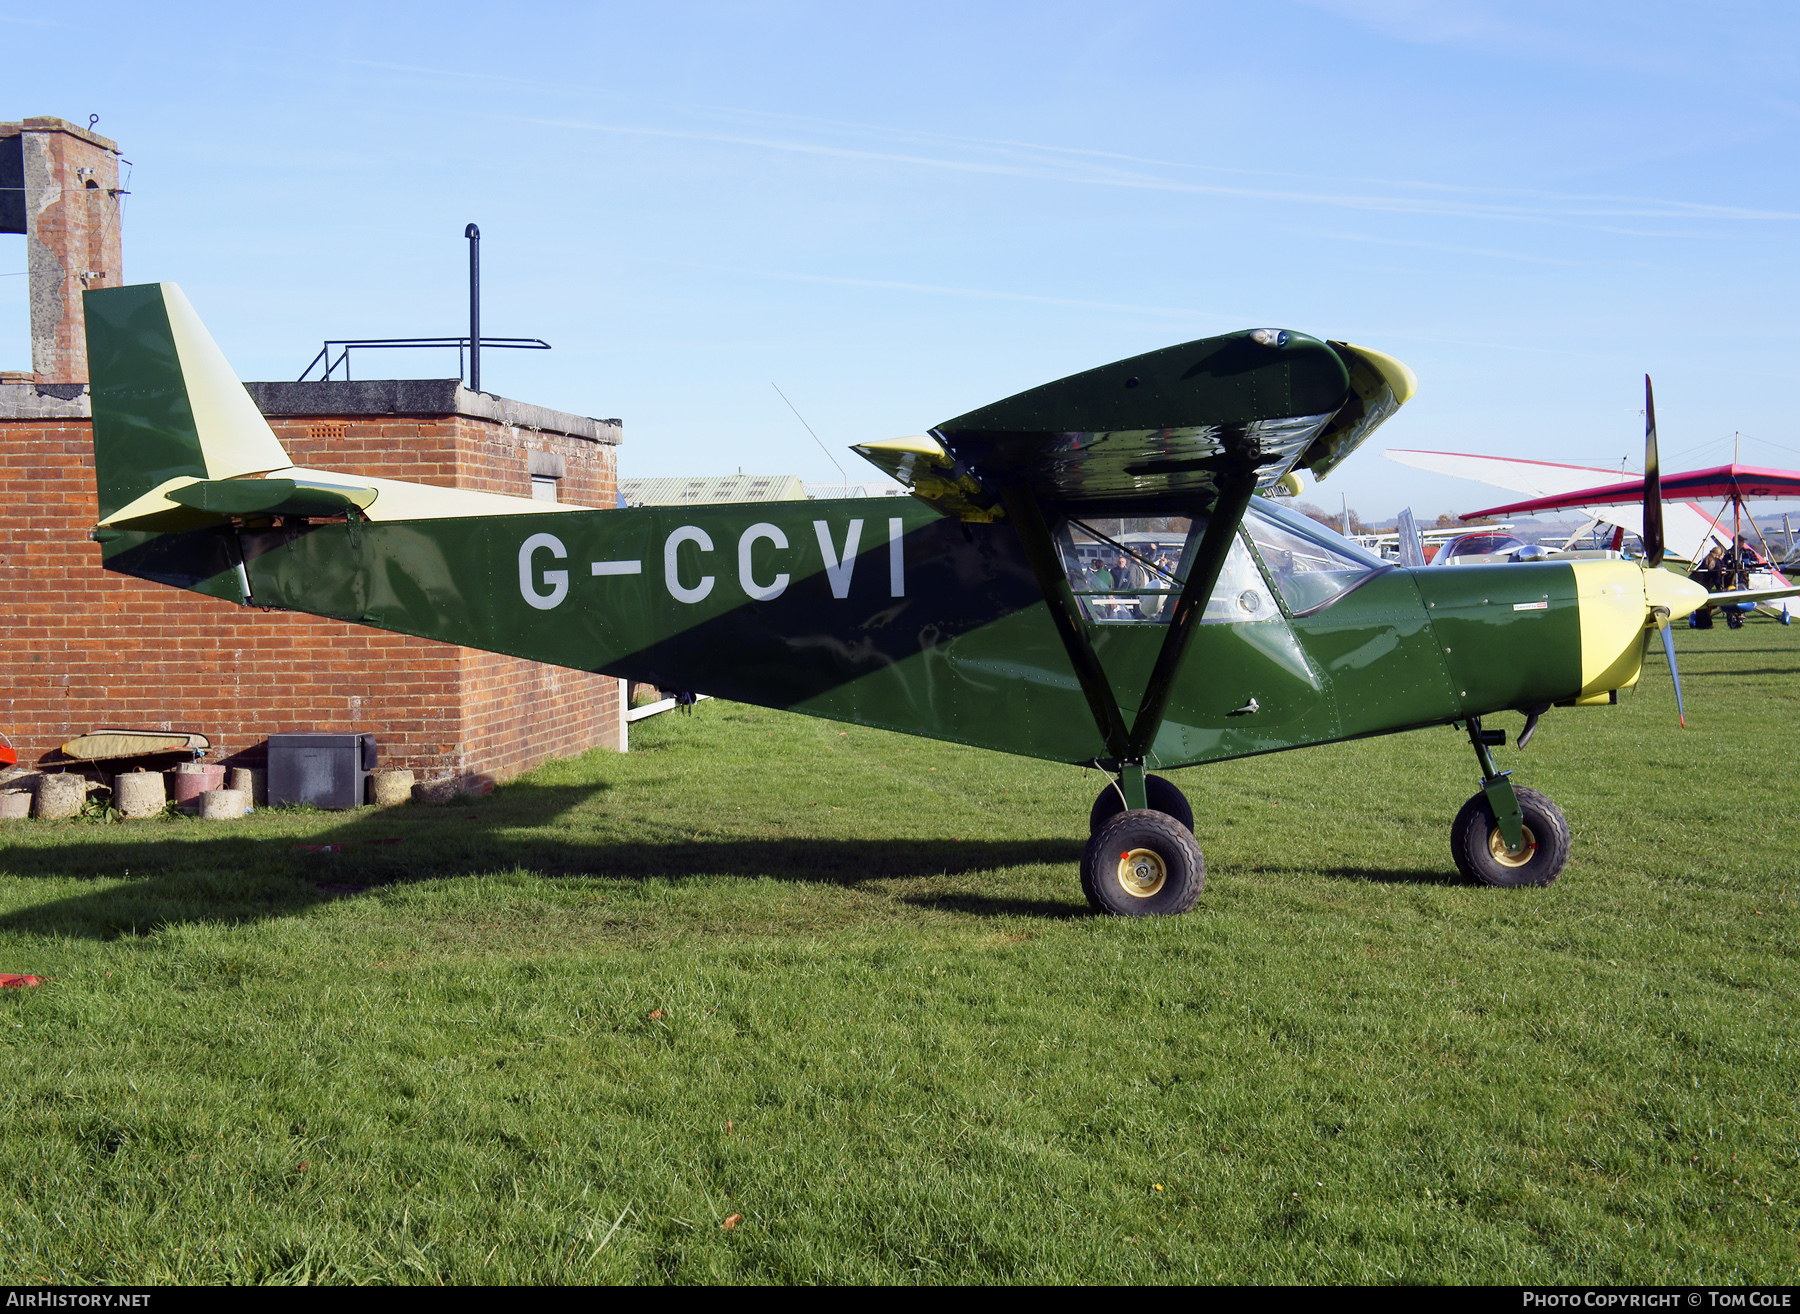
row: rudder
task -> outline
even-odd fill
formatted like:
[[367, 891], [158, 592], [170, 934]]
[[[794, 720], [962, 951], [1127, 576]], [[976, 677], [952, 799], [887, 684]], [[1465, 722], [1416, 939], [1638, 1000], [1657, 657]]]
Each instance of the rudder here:
[[286, 468], [293, 463], [176, 284], [140, 284], [83, 293], [94, 431], [96, 481], [100, 520], [175, 478], [222, 479]]

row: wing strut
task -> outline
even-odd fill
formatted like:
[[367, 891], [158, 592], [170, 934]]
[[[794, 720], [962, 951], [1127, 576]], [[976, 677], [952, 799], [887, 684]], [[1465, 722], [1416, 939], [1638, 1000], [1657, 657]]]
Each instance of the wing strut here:
[[1133, 722], [1128, 729], [1110, 682], [1084, 630], [1076, 601], [1064, 573], [1041, 507], [1030, 487], [1017, 483], [1002, 490], [1000, 497], [1023, 546], [1112, 762], [1118, 770], [1128, 806], [1144, 807], [1143, 763], [1160, 728], [1192, 634], [1214, 589], [1256, 485], [1255, 471], [1219, 476], [1217, 500], [1210, 511], [1207, 527], [1191, 564]]
[[1045, 601], [1109, 754], [1116, 759], [1128, 758], [1130, 737], [1110, 683], [1084, 631], [1075, 599], [1065, 576], [1040, 505], [1028, 485], [1015, 484], [1002, 489], [1001, 498], [1039, 582]]
[[1256, 486], [1255, 472], [1219, 476], [1218, 497], [1210, 513], [1208, 525], [1177, 603], [1133, 724], [1126, 758], [1140, 762], [1146, 756], [1164, 719], [1167, 704], [1192, 634], [1217, 583], [1225, 561]]

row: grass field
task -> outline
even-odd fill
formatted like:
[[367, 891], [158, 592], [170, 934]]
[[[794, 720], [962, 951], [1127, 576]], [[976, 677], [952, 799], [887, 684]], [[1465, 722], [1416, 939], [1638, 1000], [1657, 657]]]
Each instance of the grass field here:
[[[1446, 729], [1182, 772], [1209, 867], [1198, 911], [1156, 922], [1089, 917], [1075, 881], [1094, 775], [724, 703], [640, 724], [632, 751], [552, 765], [477, 802], [383, 813], [264, 812], [242, 823], [8, 823], [0, 832], [0, 971], [47, 974], [42, 988], [1, 991], [0, 1282], [1209, 1281], [1800, 1282], [1794, 743], [1800, 739], [1800, 631], [1756, 621], [1742, 631], [1680, 632], [1691, 729], [1680, 732], [1660, 658], [1618, 708], [1552, 712], [1528, 753], [1500, 755], [1569, 814], [1575, 856], [1553, 889], [1495, 892], [1452, 880], [1447, 826], [1476, 781], [1467, 742]], [[296, 844], [395, 839], [318, 854]]]

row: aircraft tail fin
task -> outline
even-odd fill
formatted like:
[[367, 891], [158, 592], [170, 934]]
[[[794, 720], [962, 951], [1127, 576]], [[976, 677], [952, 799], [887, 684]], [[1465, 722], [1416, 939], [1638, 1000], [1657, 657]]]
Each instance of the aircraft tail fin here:
[[1415, 519], [1409, 505], [1399, 513], [1396, 528], [1400, 563], [1403, 568], [1423, 568], [1427, 563]]
[[96, 479], [100, 521], [175, 479], [219, 480], [289, 468], [293, 463], [177, 285], [167, 282], [102, 289], [83, 293], [94, 429]]

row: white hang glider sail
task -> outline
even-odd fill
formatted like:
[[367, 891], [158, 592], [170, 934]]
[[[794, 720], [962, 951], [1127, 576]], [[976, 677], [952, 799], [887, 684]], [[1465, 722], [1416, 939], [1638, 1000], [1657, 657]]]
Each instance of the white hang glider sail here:
[[[1599, 487], [1608, 482], [1639, 482], [1643, 475], [1625, 470], [1436, 451], [1387, 449], [1386, 457], [1402, 464], [1440, 474], [1467, 479], [1535, 497], [1547, 497]], [[1693, 501], [1665, 504], [1664, 533], [1669, 554], [1692, 562], [1703, 558], [1714, 544], [1728, 549], [1732, 537], [1729, 522]], [[1642, 503], [1573, 507], [1592, 521], [1623, 528], [1627, 533], [1642, 536]]]

